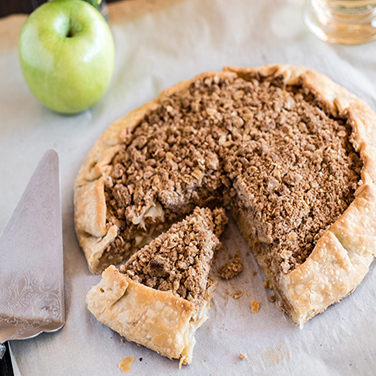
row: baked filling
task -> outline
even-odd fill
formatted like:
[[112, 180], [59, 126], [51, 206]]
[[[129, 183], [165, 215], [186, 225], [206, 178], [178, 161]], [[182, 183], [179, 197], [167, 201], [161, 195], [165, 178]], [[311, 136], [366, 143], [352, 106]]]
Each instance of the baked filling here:
[[290, 272], [305, 261], [324, 231], [340, 216], [354, 199], [354, 192], [360, 182], [361, 160], [351, 144], [352, 129], [348, 117], [335, 117], [318, 96], [303, 86], [286, 86], [282, 76], [265, 77], [256, 74], [247, 80], [239, 77], [201, 77], [194, 81], [185, 92], [166, 97], [159, 107], [147, 114], [137, 127], [124, 135], [122, 150], [116, 154], [111, 163], [112, 171], [105, 183], [108, 225], [117, 224], [120, 228], [119, 235], [103, 254], [110, 261], [116, 253], [124, 257], [153, 234], [159, 232], [192, 211], [194, 207], [221, 205], [232, 210], [244, 235], [252, 244], [257, 258], [269, 278]]
[[208, 277], [214, 254], [221, 244], [218, 238], [221, 234], [227, 221], [224, 209], [216, 209], [212, 211], [208, 208], [202, 208], [196, 207], [192, 214], [174, 225], [166, 232], [160, 235], [132, 256], [119, 270], [133, 280], [156, 290], [167, 291], [174, 295], [187, 300], [195, 304], [195, 312], [198, 313], [201, 309], [207, 289], [212, 282]]

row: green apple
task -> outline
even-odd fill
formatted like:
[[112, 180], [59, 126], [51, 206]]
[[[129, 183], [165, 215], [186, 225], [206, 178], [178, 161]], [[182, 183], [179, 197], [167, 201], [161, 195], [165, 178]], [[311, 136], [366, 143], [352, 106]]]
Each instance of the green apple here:
[[71, 114], [80, 112], [92, 106], [100, 100], [108, 87], [113, 73], [114, 63], [114, 44], [112, 34], [107, 23], [99, 12], [89, 4], [80, 0], [55, 0], [44, 4], [37, 8], [28, 18], [22, 28], [19, 43], [19, 58], [23, 75], [31, 91], [39, 101], [49, 108], [60, 113]]

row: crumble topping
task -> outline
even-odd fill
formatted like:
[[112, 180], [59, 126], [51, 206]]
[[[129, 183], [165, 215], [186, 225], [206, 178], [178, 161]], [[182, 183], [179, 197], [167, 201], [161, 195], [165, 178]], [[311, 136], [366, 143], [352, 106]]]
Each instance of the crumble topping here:
[[220, 267], [216, 275], [223, 279], [229, 279], [233, 278], [238, 275], [243, 271], [243, 264], [241, 261], [239, 253], [237, 253], [232, 261], [231, 261]]
[[115, 223], [120, 227], [120, 233], [105, 253], [105, 257], [118, 253], [127, 255], [153, 234], [163, 231], [168, 225], [179, 220], [196, 206], [222, 206], [230, 208], [236, 217], [246, 218], [249, 235], [255, 239], [255, 251], [262, 253], [262, 258], [271, 275], [289, 272], [304, 262], [325, 230], [339, 217], [354, 199], [354, 192], [360, 180], [361, 161], [350, 143], [352, 132], [348, 118], [335, 118], [317, 96], [302, 86], [285, 86], [282, 76], [269, 78], [258, 76], [247, 79], [236, 77], [220, 78], [216, 76], [197, 79], [186, 91], [166, 97], [157, 109], [150, 112], [132, 132], [124, 133], [124, 147], [111, 162], [112, 170], [105, 187], [108, 226]]
[[209, 283], [208, 276], [214, 253], [221, 245], [218, 237], [222, 232], [227, 221], [224, 209], [216, 209], [212, 211], [208, 208], [202, 208], [196, 207], [192, 213], [183, 220], [173, 225], [169, 230], [158, 237], [131, 257], [126, 264], [120, 267], [120, 271], [132, 279], [149, 287], [163, 291], [168, 291], [184, 299], [199, 303], [203, 299]]

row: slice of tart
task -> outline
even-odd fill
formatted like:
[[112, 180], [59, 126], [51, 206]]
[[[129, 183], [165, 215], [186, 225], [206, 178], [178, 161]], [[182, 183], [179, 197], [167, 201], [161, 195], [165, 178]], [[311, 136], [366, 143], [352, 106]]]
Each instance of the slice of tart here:
[[180, 359], [180, 364], [191, 364], [196, 330], [207, 318], [211, 295], [216, 285], [208, 277], [214, 253], [221, 243], [218, 238], [223, 231], [227, 218], [223, 209], [195, 208], [193, 213], [174, 225], [166, 232], [157, 237], [149, 244], [137, 252], [118, 270], [112, 265], [103, 272], [101, 282], [89, 291], [87, 298], [88, 308], [98, 320], [130, 340], [147, 347], [169, 358]]

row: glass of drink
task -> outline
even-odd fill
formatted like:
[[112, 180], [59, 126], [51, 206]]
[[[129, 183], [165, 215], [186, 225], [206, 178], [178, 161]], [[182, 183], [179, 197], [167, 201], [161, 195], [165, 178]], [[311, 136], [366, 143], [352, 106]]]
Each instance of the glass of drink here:
[[348, 44], [356, 44], [365, 42], [376, 39], [376, 0], [307, 0], [304, 16], [305, 21], [311, 32], [321, 39], [325, 41]]

